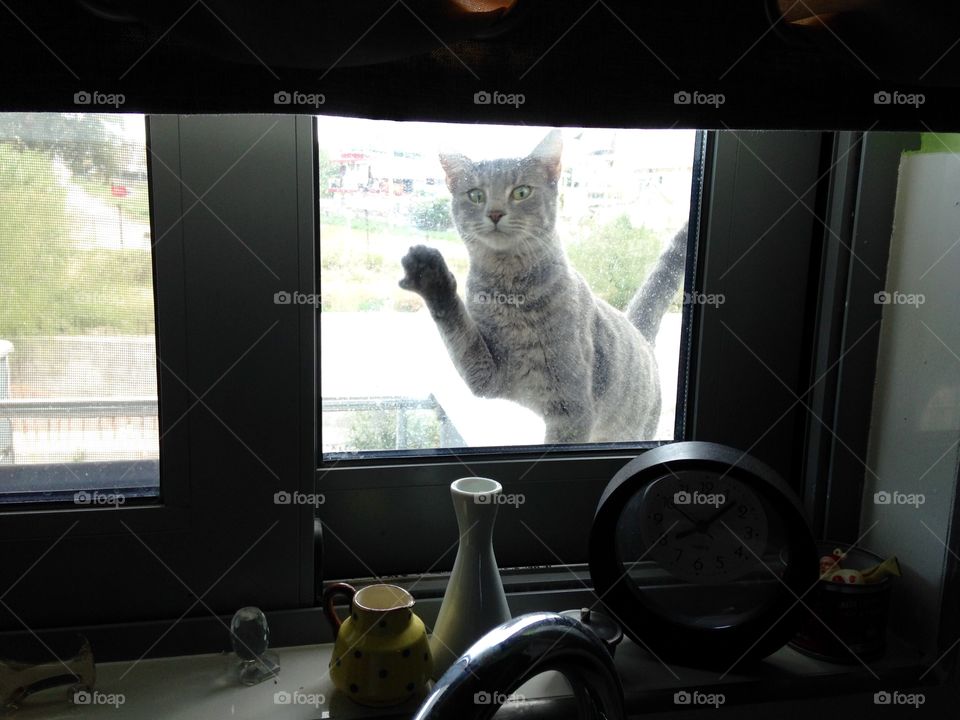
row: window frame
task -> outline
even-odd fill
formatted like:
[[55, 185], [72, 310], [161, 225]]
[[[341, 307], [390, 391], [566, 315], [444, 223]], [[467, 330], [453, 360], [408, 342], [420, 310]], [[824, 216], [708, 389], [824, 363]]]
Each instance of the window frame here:
[[[261, 604], [267, 608], [306, 607], [314, 601], [314, 541], [311, 508], [274, 504], [278, 490], [310, 492], [313, 485], [315, 378], [311, 359], [316, 327], [311, 309], [273, 304], [272, 295], [283, 289], [314, 285], [316, 156], [312, 118], [293, 116], [151, 116], [147, 123], [147, 138], [159, 378], [161, 497], [131, 500], [118, 508], [81, 507], [63, 502], [0, 508], [0, 537], [10, 561], [0, 571], [0, 635], [12, 643], [56, 635], [56, 626], [91, 627], [138, 622], [158, 636], [135, 652], [156, 652], [169, 645], [167, 634], [186, 616], [180, 635], [203, 616], [229, 615], [242, 604]], [[279, 272], [265, 271], [252, 256], [266, 257]], [[69, 603], [54, 589], [69, 577]], [[273, 335], [268, 342], [256, 341], [267, 326]], [[243, 291], [230, 293], [239, 275]], [[268, 459], [259, 463], [245, 448]]]
[[[448, 483], [460, 476], [477, 474], [493, 476], [504, 485], [504, 492], [524, 494], [524, 506], [499, 512], [495, 548], [501, 568], [585, 563], [589, 527], [601, 492], [616, 470], [640, 452], [661, 443], [637, 443], [559, 450], [540, 446], [469, 450], [435, 454], [407, 453], [390, 457], [380, 452], [349, 462], [341, 458], [318, 464], [317, 487], [326, 499], [318, 513], [324, 528], [324, 579], [338, 579], [450, 570], [455, 553], [456, 525], [449, 503]], [[700, 227], [694, 267], [688, 269], [685, 287], [707, 294], [721, 292], [768, 264], [802, 265], [812, 273], [818, 209], [809, 197], [800, 207], [794, 201], [817, 191], [822, 171], [822, 146], [831, 135], [811, 132], [708, 133], [698, 145], [696, 181], [692, 189], [691, 228]], [[729, 358], [730, 365], [750, 358], [732, 339], [723, 325], [748, 328], [740, 331], [747, 337], [776, 337], [778, 329], [771, 320], [777, 315], [799, 318], [785, 343], [793, 349], [768, 362], [798, 393], [806, 391], [806, 367], [793, 359], [803, 354], [809, 304], [807, 275], [791, 289], [766, 300], [767, 316], [756, 316], [748, 301], [712, 308], [688, 303], [684, 309], [691, 317], [681, 359], [691, 369], [681, 366], [681, 391], [688, 400], [685, 438], [715, 440], [747, 449], [752, 444], [756, 423], [740, 416], [730, 419], [715, 410], [737, 401], [736, 385], [712, 376], [706, 357]], [[752, 452], [782, 473], [799, 493], [803, 490], [797, 471], [788, 472], [799, 451], [798, 434], [805, 421], [803, 407], [796, 406], [786, 414], [787, 422]], [[785, 258], [783, 250], [768, 242], [747, 250], [743, 262], [735, 261], [747, 249], [751, 226], [763, 230], [779, 223], [791, 235], [795, 257]], [[743, 364], [737, 374], [737, 383], [749, 383], [758, 397], [782, 396], [792, 401], [776, 378]], [[748, 215], [740, 212], [760, 196], [771, 201]], [[771, 181], [770, 173], [776, 173], [787, 188]], [[754, 295], [771, 286], [769, 276]], [[563, 482], [564, 492], [552, 489], [557, 481]], [[734, 265], [725, 279], [721, 270]], [[362, 519], [348, 524], [343, 518]]]

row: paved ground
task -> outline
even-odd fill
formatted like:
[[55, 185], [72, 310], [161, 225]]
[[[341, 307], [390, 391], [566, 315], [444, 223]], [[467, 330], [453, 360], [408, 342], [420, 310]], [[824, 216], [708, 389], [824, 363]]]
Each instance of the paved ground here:
[[66, 207], [73, 220], [72, 233], [74, 239], [80, 247], [99, 247], [113, 249], [150, 249], [150, 225], [136, 221], [128, 213], [124, 215], [125, 200], [119, 199], [113, 204], [91, 196], [71, 180], [70, 172], [61, 162], [54, 166], [58, 181], [67, 190]]
[[[473, 396], [456, 371], [428, 313], [421, 311], [416, 313], [321, 313], [321, 394], [323, 398], [342, 397], [397, 396], [424, 398], [432, 394], [438, 399], [467, 443], [474, 446], [543, 443], [543, 421], [531, 412], [509, 401], [484, 399]], [[673, 439], [681, 316], [677, 313], [665, 316], [658, 336], [657, 351], [663, 397], [663, 406], [656, 439]], [[323, 438], [324, 452], [342, 449], [345, 437], [327, 424]]]

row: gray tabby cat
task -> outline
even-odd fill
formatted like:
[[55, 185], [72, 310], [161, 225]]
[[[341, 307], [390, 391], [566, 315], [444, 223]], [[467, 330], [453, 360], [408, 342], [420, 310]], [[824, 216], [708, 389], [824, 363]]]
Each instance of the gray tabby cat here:
[[584, 278], [570, 266], [555, 228], [562, 142], [560, 132], [553, 129], [527, 158], [474, 162], [462, 155], [440, 155], [452, 199], [452, 215], [470, 258], [465, 304], [456, 293], [457, 283], [438, 250], [421, 245], [411, 248], [401, 262], [406, 273], [399, 285], [422, 296], [457, 369], [475, 396], [511, 399], [544, 417], [547, 444], [653, 439], [662, 405], [653, 345], [662, 317], [679, 288], [686, 246], [686, 226], [679, 231], [624, 314], [593, 294]]

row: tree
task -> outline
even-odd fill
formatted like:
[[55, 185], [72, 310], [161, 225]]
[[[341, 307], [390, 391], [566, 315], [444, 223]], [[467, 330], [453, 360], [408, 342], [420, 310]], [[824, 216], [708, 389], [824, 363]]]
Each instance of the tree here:
[[103, 180], [119, 175], [122, 170], [122, 135], [120, 131], [120, 119], [106, 114], [0, 113], [0, 142], [13, 143], [22, 148], [49, 152], [63, 161], [76, 176], [95, 176]]
[[0, 142], [0, 314], [0, 338], [9, 339], [27, 335], [58, 334], [81, 334], [97, 332], [148, 334], [154, 331], [151, 253], [147, 250], [76, 247], [74, 234], [75, 220], [66, 210], [67, 189], [56, 174], [51, 150], [29, 149], [24, 142]]
[[634, 227], [627, 215], [621, 215], [611, 222], [598, 226], [594, 220], [581, 224], [578, 238], [568, 246], [567, 252], [573, 266], [584, 276], [594, 293], [618, 309], [623, 310], [640, 287], [659, 256], [660, 244], [654, 233], [645, 227]]
[[321, 147], [318, 152], [318, 174], [320, 193], [321, 197], [331, 197], [333, 194], [330, 188], [332, 180], [339, 178], [341, 173], [341, 168], [339, 164], [332, 161], [327, 153]]
[[452, 226], [451, 207], [451, 202], [449, 198], [436, 198], [418, 203], [411, 209], [411, 219], [416, 229], [439, 231], [447, 230]]
[[58, 312], [48, 308], [58, 308], [71, 293], [60, 281], [66, 274], [68, 257], [65, 234], [65, 208], [66, 190], [56, 181], [49, 153], [40, 150], [20, 148], [11, 143], [0, 143], [0, 195], [4, 200], [0, 205], [0, 338], [42, 332], [60, 332]]

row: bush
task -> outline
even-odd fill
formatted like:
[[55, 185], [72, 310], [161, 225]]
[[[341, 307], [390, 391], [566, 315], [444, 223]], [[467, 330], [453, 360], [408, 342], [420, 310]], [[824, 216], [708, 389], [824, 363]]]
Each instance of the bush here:
[[384, 261], [384, 256], [379, 253], [366, 253], [363, 259], [363, 264], [366, 269], [372, 271], [380, 271], [383, 269]]
[[350, 449], [355, 451], [370, 450], [391, 450], [396, 448], [397, 439], [396, 428], [397, 412], [407, 412], [407, 443], [404, 449], [437, 448], [440, 441], [439, 422], [434, 413], [428, 410], [410, 411], [385, 410], [352, 413], [347, 435], [347, 442]]
[[49, 151], [24, 149], [12, 143], [0, 142], [0, 245], [0, 337], [11, 338], [41, 334], [80, 334], [100, 332], [144, 334], [153, 332], [152, 260], [149, 250], [78, 248], [74, 240], [75, 221], [66, 211], [66, 190], [57, 179]]
[[449, 198], [437, 198], [418, 203], [411, 209], [411, 220], [416, 229], [427, 231], [443, 231], [452, 228], [451, 204]]
[[567, 252], [572, 265], [584, 276], [594, 293], [618, 309], [623, 310], [640, 287], [659, 256], [660, 244], [654, 233], [645, 227], [634, 227], [625, 214], [610, 222], [599, 226], [595, 221], [588, 221], [580, 225], [578, 237], [568, 245]]

